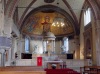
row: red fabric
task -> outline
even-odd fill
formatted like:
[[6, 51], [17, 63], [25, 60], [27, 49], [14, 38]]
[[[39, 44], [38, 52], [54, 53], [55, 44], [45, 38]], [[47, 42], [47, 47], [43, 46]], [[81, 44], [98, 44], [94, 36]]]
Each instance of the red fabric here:
[[42, 66], [42, 57], [37, 57], [37, 66]]
[[44, 69], [46, 72], [46, 74], [81, 74], [71, 69], [67, 68], [65, 69]]

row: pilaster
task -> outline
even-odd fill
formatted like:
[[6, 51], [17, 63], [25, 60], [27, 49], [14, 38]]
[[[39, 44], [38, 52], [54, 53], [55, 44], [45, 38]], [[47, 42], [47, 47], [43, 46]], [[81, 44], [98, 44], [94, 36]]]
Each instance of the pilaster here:
[[0, 62], [1, 60], [1, 66], [5, 66], [5, 61], [4, 57], [5, 53], [4, 55], [5, 51], [4, 49], [0, 49], [1, 58]]
[[9, 18], [5, 16], [5, 20], [4, 27], [4, 35], [8, 37], [11, 37], [12, 27], [14, 23], [13, 24], [13, 19], [11, 18]]
[[96, 20], [96, 53], [97, 65], [100, 66], [100, 20]]
[[0, 36], [4, 35], [3, 34], [4, 22], [4, 11], [2, 1], [0, 4]]

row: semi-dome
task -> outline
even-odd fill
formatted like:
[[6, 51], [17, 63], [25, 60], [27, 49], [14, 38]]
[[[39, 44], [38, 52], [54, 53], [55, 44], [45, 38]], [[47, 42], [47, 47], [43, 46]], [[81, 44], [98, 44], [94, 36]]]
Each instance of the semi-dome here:
[[47, 32], [46, 36], [47, 34], [47, 37], [55, 37], [55, 35], [51, 32]]
[[45, 36], [44, 35], [44, 39], [51, 40], [55, 40], [56, 37], [55, 36], [52, 32], [47, 32]]

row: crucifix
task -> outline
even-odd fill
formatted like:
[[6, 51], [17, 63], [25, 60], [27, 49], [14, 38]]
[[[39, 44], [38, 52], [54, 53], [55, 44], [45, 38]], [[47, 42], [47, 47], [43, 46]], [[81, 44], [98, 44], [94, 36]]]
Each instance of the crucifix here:
[[44, 18], [44, 22], [42, 23], [43, 27], [43, 34], [44, 34], [51, 31], [50, 28], [51, 23], [50, 22], [50, 17], [49, 16], [45, 16]]

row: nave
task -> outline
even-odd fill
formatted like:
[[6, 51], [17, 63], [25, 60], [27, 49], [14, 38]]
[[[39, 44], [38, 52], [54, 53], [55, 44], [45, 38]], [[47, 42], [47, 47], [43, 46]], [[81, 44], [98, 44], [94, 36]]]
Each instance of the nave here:
[[12, 74], [10, 73], [15, 74], [22, 73], [31, 74], [31, 72], [34, 74], [53, 74], [51, 73], [58, 74], [62, 74], [66, 73], [71, 74], [79, 73], [84, 74], [99, 74], [100, 68], [99, 69], [100, 63], [100, 12], [100, 0], [0, 0], [0, 74], [7, 74], [5, 73]]

